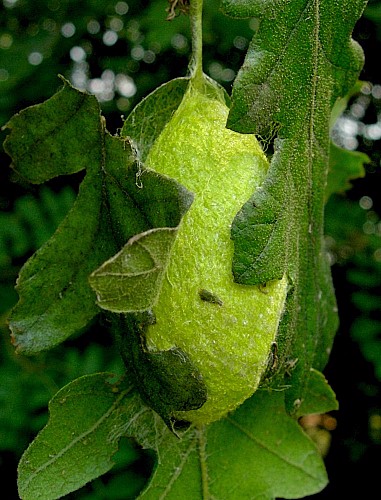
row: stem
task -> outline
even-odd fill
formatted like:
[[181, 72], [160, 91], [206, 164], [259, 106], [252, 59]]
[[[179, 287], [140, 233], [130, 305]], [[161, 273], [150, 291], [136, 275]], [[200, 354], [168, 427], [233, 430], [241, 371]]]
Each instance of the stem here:
[[198, 439], [199, 460], [201, 472], [202, 494], [202, 499], [207, 500], [211, 498], [209, 488], [209, 479], [207, 465], [206, 440], [205, 431], [205, 427], [198, 427], [196, 431], [196, 435]]
[[192, 58], [190, 67], [191, 77], [195, 85], [202, 84], [203, 80], [202, 59], [202, 18], [203, 0], [190, 0], [190, 17], [192, 33]]

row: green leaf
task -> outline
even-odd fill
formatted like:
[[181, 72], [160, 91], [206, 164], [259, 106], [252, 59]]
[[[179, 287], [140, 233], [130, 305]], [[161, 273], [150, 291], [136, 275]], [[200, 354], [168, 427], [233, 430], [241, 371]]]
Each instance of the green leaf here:
[[[140, 312], [150, 309], [153, 305], [160, 289], [163, 273], [166, 268], [170, 251], [177, 232], [177, 226], [181, 219], [177, 218], [170, 226], [144, 232], [129, 240], [127, 244], [114, 256], [102, 264], [90, 277], [90, 283], [97, 294], [98, 306], [113, 312]], [[121, 133], [131, 141], [139, 163], [145, 160], [149, 150], [180, 103], [189, 82], [187, 78], [179, 78], [163, 85], [157, 89], [145, 99], [134, 109], [125, 122]], [[183, 204], [178, 208], [182, 216], [188, 209], [193, 199], [192, 195], [184, 190]], [[171, 216], [172, 209], [169, 204], [164, 205], [163, 220]], [[159, 209], [152, 196], [144, 202], [154, 208], [155, 213]], [[139, 184], [143, 181], [144, 169], [138, 179]], [[162, 194], [164, 200], [166, 195], [165, 184]]]
[[152, 412], [143, 406], [139, 397], [134, 391], [132, 385], [126, 382], [112, 383], [111, 374], [101, 373], [82, 377], [72, 382], [59, 391], [49, 403], [50, 417], [47, 426], [43, 429], [25, 452], [20, 462], [18, 472], [18, 484], [20, 497], [24, 500], [52, 500], [63, 496], [79, 488], [88, 482], [111, 469], [113, 465], [112, 457], [118, 449], [118, 441], [125, 433], [136, 415], [147, 413], [148, 418], [152, 421]]
[[329, 167], [328, 177], [326, 191], [326, 200], [334, 193], [342, 193], [352, 187], [350, 180], [356, 179], [365, 176], [365, 169], [364, 164], [370, 163], [370, 158], [364, 153], [356, 151], [350, 151], [339, 147], [331, 142], [330, 148]]
[[205, 428], [194, 428], [187, 432], [181, 440], [176, 440], [171, 435], [161, 441], [160, 458], [150, 484], [140, 496], [138, 500], [161, 499], [236, 498], [256, 498], [264, 500], [279, 498], [299, 498], [316, 493], [326, 486], [327, 478], [323, 462], [315, 446], [305, 434], [297, 423], [284, 412], [284, 392], [263, 392], [258, 392], [233, 414]]
[[88, 482], [111, 469], [113, 463], [112, 458], [118, 448], [118, 441], [123, 436], [133, 436], [142, 447], [154, 450], [158, 460], [151, 482], [139, 498], [150, 499], [164, 498], [169, 499], [225, 498], [229, 496], [236, 498], [298, 498], [318, 492], [325, 486], [327, 479], [323, 462], [316, 448], [297, 423], [284, 412], [284, 392], [259, 391], [233, 414], [205, 428], [191, 428], [179, 440], [151, 410], [143, 405], [139, 397], [127, 380], [113, 382], [110, 374], [101, 373], [82, 377], [72, 382], [58, 392], [49, 404], [50, 420], [23, 455], [19, 467], [19, 493], [22, 500], [53, 500], [74, 491]]
[[[362, 13], [366, 5], [366, 0], [321, 1], [297, 0], [290, 2], [286, 0], [278, 0], [267, 5], [263, 1], [243, 0], [223, 0], [222, 6], [227, 14], [242, 17], [255, 16], [261, 18], [259, 33], [254, 38], [249, 48], [245, 63], [238, 74], [233, 87], [233, 104], [228, 125], [238, 131], [245, 132], [254, 132], [263, 131], [266, 126], [273, 126], [273, 122], [282, 124], [282, 137], [289, 136], [289, 131], [301, 128], [307, 129], [311, 112], [318, 109], [320, 114], [328, 109], [325, 119], [330, 116], [330, 110], [335, 103], [337, 98], [345, 96], [355, 83], [363, 64], [363, 55], [360, 46], [350, 38], [355, 23]], [[254, 99], [247, 99], [246, 95], [256, 96]], [[325, 105], [320, 101], [323, 96], [326, 100]]]
[[328, 383], [323, 374], [313, 369], [311, 369], [308, 385], [306, 392], [307, 396], [301, 403], [296, 413], [296, 417], [312, 414], [325, 413], [329, 411], [336, 410], [338, 409], [338, 403], [335, 395]]
[[66, 175], [84, 170], [89, 165], [95, 165], [100, 162], [100, 148], [93, 147], [99, 140], [101, 129], [100, 111], [95, 97], [81, 92], [73, 91], [63, 79], [65, 85], [62, 90], [42, 104], [30, 107], [13, 116], [5, 127], [12, 130], [4, 142], [4, 148], [14, 161], [12, 166], [23, 178], [32, 183], [41, 183], [60, 175]]
[[[333, 193], [342, 193], [351, 188], [351, 180], [365, 176], [365, 169], [364, 165], [370, 163], [370, 158], [366, 154], [356, 151], [351, 151], [341, 148], [331, 141], [330, 146], [329, 163], [329, 167], [326, 190], [326, 202]], [[350, 100], [354, 95], [359, 94], [363, 85], [363, 81], [357, 81], [345, 96], [337, 99], [331, 113], [330, 126], [331, 130], [339, 117], [346, 109]]]
[[100, 307], [113, 312], [127, 313], [148, 310], [152, 307], [159, 292], [163, 273], [167, 266], [170, 250], [174, 240], [176, 229], [172, 228], [162, 228], [149, 230], [130, 239], [120, 252], [104, 263], [89, 278], [91, 286], [97, 293], [97, 302]]
[[[10, 324], [15, 344], [20, 352], [31, 354], [50, 348], [86, 326], [99, 311], [95, 294], [89, 286], [88, 276], [114, 254], [134, 236], [158, 228], [167, 228], [158, 234], [162, 235], [162, 250], [169, 247], [168, 234], [175, 236], [175, 229], [193, 200], [191, 194], [174, 181], [143, 168], [140, 162], [136, 162], [128, 140], [110, 136], [106, 130], [95, 97], [79, 91], [64, 82], [64, 87], [48, 101], [25, 110], [11, 119], [7, 126], [11, 131], [5, 142], [5, 148], [12, 157], [14, 169], [30, 182], [43, 182], [55, 176], [74, 173], [86, 167], [86, 175], [81, 185], [75, 204], [53, 236], [22, 268], [17, 284], [20, 299], [10, 317]], [[135, 299], [135, 309], [140, 310], [147, 306], [137, 301], [144, 298], [140, 292]], [[148, 251], [153, 242], [149, 240]], [[160, 272], [155, 275], [160, 281]]]
[[[151, 93], [137, 105], [127, 118], [124, 123], [121, 135], [130, 138], [138, 150], [140, 160], [145, 161], [152, 146], [181, 103], [189, 83], [189, 78], [177, 78], [163, 84]], [[222, 95], [228, 105], [230, 101], [229, 97], [222, 87], [215, 82], [210, 81], [203, 90], [212, 96], [216, 94]]]
[[155, 351], [147, 348], [145, 341], [147, 328], [155, 322], [154, 315], [148, 311], [141, 314], [134, 313], [112, 318], [114, 332], [119, 341], [119, 349], [130, 374], [139, 390], [141, 395], [150, 407], [160, 415], [171, 430], [177, 434], [178, 431], [189, 427], [189, 422], [179, 422], [175, 413], [179, 411], [194, 410], [199, 408], [207, 401], [207, 390], [202, 376], [186, 352], [176, 346], [162, 351]]
[[362, 88], [365, 83], [360, 80], [359, 79], [347, 93], [346, 95], [337, 99], [332, 109], [330, 123], [330, 129], [332, 129], [340, 115], [345, 111], [348, 106], [350, 99], [361, 92]]
[[239, 283], [255, 284], [277, 278], [282, 273], [286, 273], [290, 286], [285, 313], [278, 332], [279, 362], [280, 370], [287, 368], [287, 359], [299, 359], [286, 383], [292, 383], [286, 399], [288, 410], [293, 413], [307, 394], [312, 367], [321, 371], [326, 364], [337, 325], [336, 305], [323, 237], [324, 204], [330, 146], [329, 133], [331, 110], [338, 98], [344, 97], [356, 82], [363, 63], [363, 56], [360, 46], [351, 39], [351, 33], [366, 4], [365, 0], [328, 0], [324, 2], [303, 0], [267, 2], [244, 0], [223, 0], [224, 12], [236, 16], [255, 16], [261, 18], [259, 30], [249, 47], [245, 62], [238, 74], [233, 87], [232, 104], [228, 126], [239, 132], [254, 132], [264, 136], [274, 130], [278, 131], [274, 154], [267, 177], [262, 187], [243, 208], [233, 223], [232, 232], [236, 254], [233, 264], [234, 277]]
[[181, 102], [189, 83], [189, 78], [177, 78], [166, 83], [159, 87], [147, 97], [140, 102], [129, 115], [124, 123], [121, 135], [132, 139], [139, 153], [140, 161], [145, 161], [150, 149]]
[[[253, 195], [238, 213], [233, 222], [231, 230], [231, 236], [234, 243], [234, 252], [232, 265], [234, 278], [237, 283], [249, 285], [259, 285], [275, 279], [281, 279], [285, 273], [287, 262], [287, 247], [284, 243], [286, 234], [290, 230], [289, 221], [291, 217], [292, 207], [288, 202], [289, 192], [293, 189], [289, 185], [290, 177], [287, 171], [289, 164], [284, 157], [281, 164], [279, 155], [274, 157], [263, 185], [257, 189]], [[273, 175], [281, 175], [282, 183], [273, 183]]]

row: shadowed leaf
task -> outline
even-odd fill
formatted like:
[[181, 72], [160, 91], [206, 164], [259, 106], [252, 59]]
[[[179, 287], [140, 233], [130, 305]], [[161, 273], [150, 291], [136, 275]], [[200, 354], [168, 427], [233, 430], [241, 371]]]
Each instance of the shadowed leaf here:
[[[95, 294], [88, 284], [88, 275], [117, 253], [130, 238], [157, 228], [167, 228], [157, 232], [156, 240], [145, 240], [148, 253], [153, 242], [153, 254], [160, 245], [163, 267], [170, 247], [169, 234], [174, 240], [175, 230], [192, 201], [192, 195], [174, 181], [143, 168], [136, 160], [128, 140], [110, 136], [106, 130], [95, 97], [79, 91], [65, 82], [62, 90], [42, 104], [28, 108], [10, 120], [7, 126], [11, 131], [5, 142], [6, 151], [12, 156], [14, 169], [31, 182], [42, 182], [59, 175], [70, 174], [86, 167], [86, 175], [80, 187], [76, 202], [51, 239], [37, 251], [21, 270], [17, 285], [20, 300], [11, 314], [10, 321], [14, 342], [20, 352], [28, 354], [51, 348], [82, 328], [99, 312]], [[146, 309], [147, 302], [142, 290], [142, 283], [138, 280], [134, 285], [137, 289], [134, 307], [138, 310]], [[151, 295], [152, 301], [160, 283], [160, 272], [151, 281]]]

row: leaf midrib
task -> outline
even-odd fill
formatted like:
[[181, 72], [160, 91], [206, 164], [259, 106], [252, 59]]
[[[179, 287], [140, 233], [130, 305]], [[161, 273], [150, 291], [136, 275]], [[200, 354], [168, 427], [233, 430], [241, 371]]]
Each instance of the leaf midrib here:
[[196, 449], [197, 439], [195, 435], [191, 440], [189, 445], [186, 451], [182, 456], [182, 458], [179, 464], [175, 469], [175, 473], [171, 475], [171, 477], [167, 484], [166, 488], [160, 496], [158, 500], [164, 500], [170, 492], [174, 483], [180, 476], [183, 470], [186, 465], [190, 453]]
[[281, 461], [287, 464], [291, 467], [303, 473], [303, 475], [306, 475], [314, 480], [318, 479], [310, 473], [300, 465], [296, 464], [289, 460], [284, 456], [275, 452], [273, 449], [261, 441], [250, 432], [247, 430], [231, 417], [226, 417], [226, 420], [230, 423], [241, 432], [244, 434], [253, 442], [258, 446]]
[[98, 429], [102, 424], [116, 409], [121, 401], [128, 393], [134, 389], [132, 385], [126, 389], [127, 390], [122, 391], [118, 397], [110, 407], [90, 428], [83, 432], [74, 439], [60, 451], [56, 454], [49, 460], [45, 462], [33, 471], [28, 477], [23, 484], [23, 489], [26, 490], [35, 477], [39, 475], [43, 471], [56, 462], [61, 458], [69, 451], [78, 443], [86, 437]]

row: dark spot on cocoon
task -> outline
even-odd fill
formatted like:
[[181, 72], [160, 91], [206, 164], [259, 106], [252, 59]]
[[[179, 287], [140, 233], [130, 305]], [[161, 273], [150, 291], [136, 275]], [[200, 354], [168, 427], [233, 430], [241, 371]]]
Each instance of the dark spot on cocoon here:
[[221, 306], [223, 306], [223, 303], [221, 299], [216, 295], [209, 291], [205, 289], [201, 289], [198, 293], [201, 300], [207, 302]]

